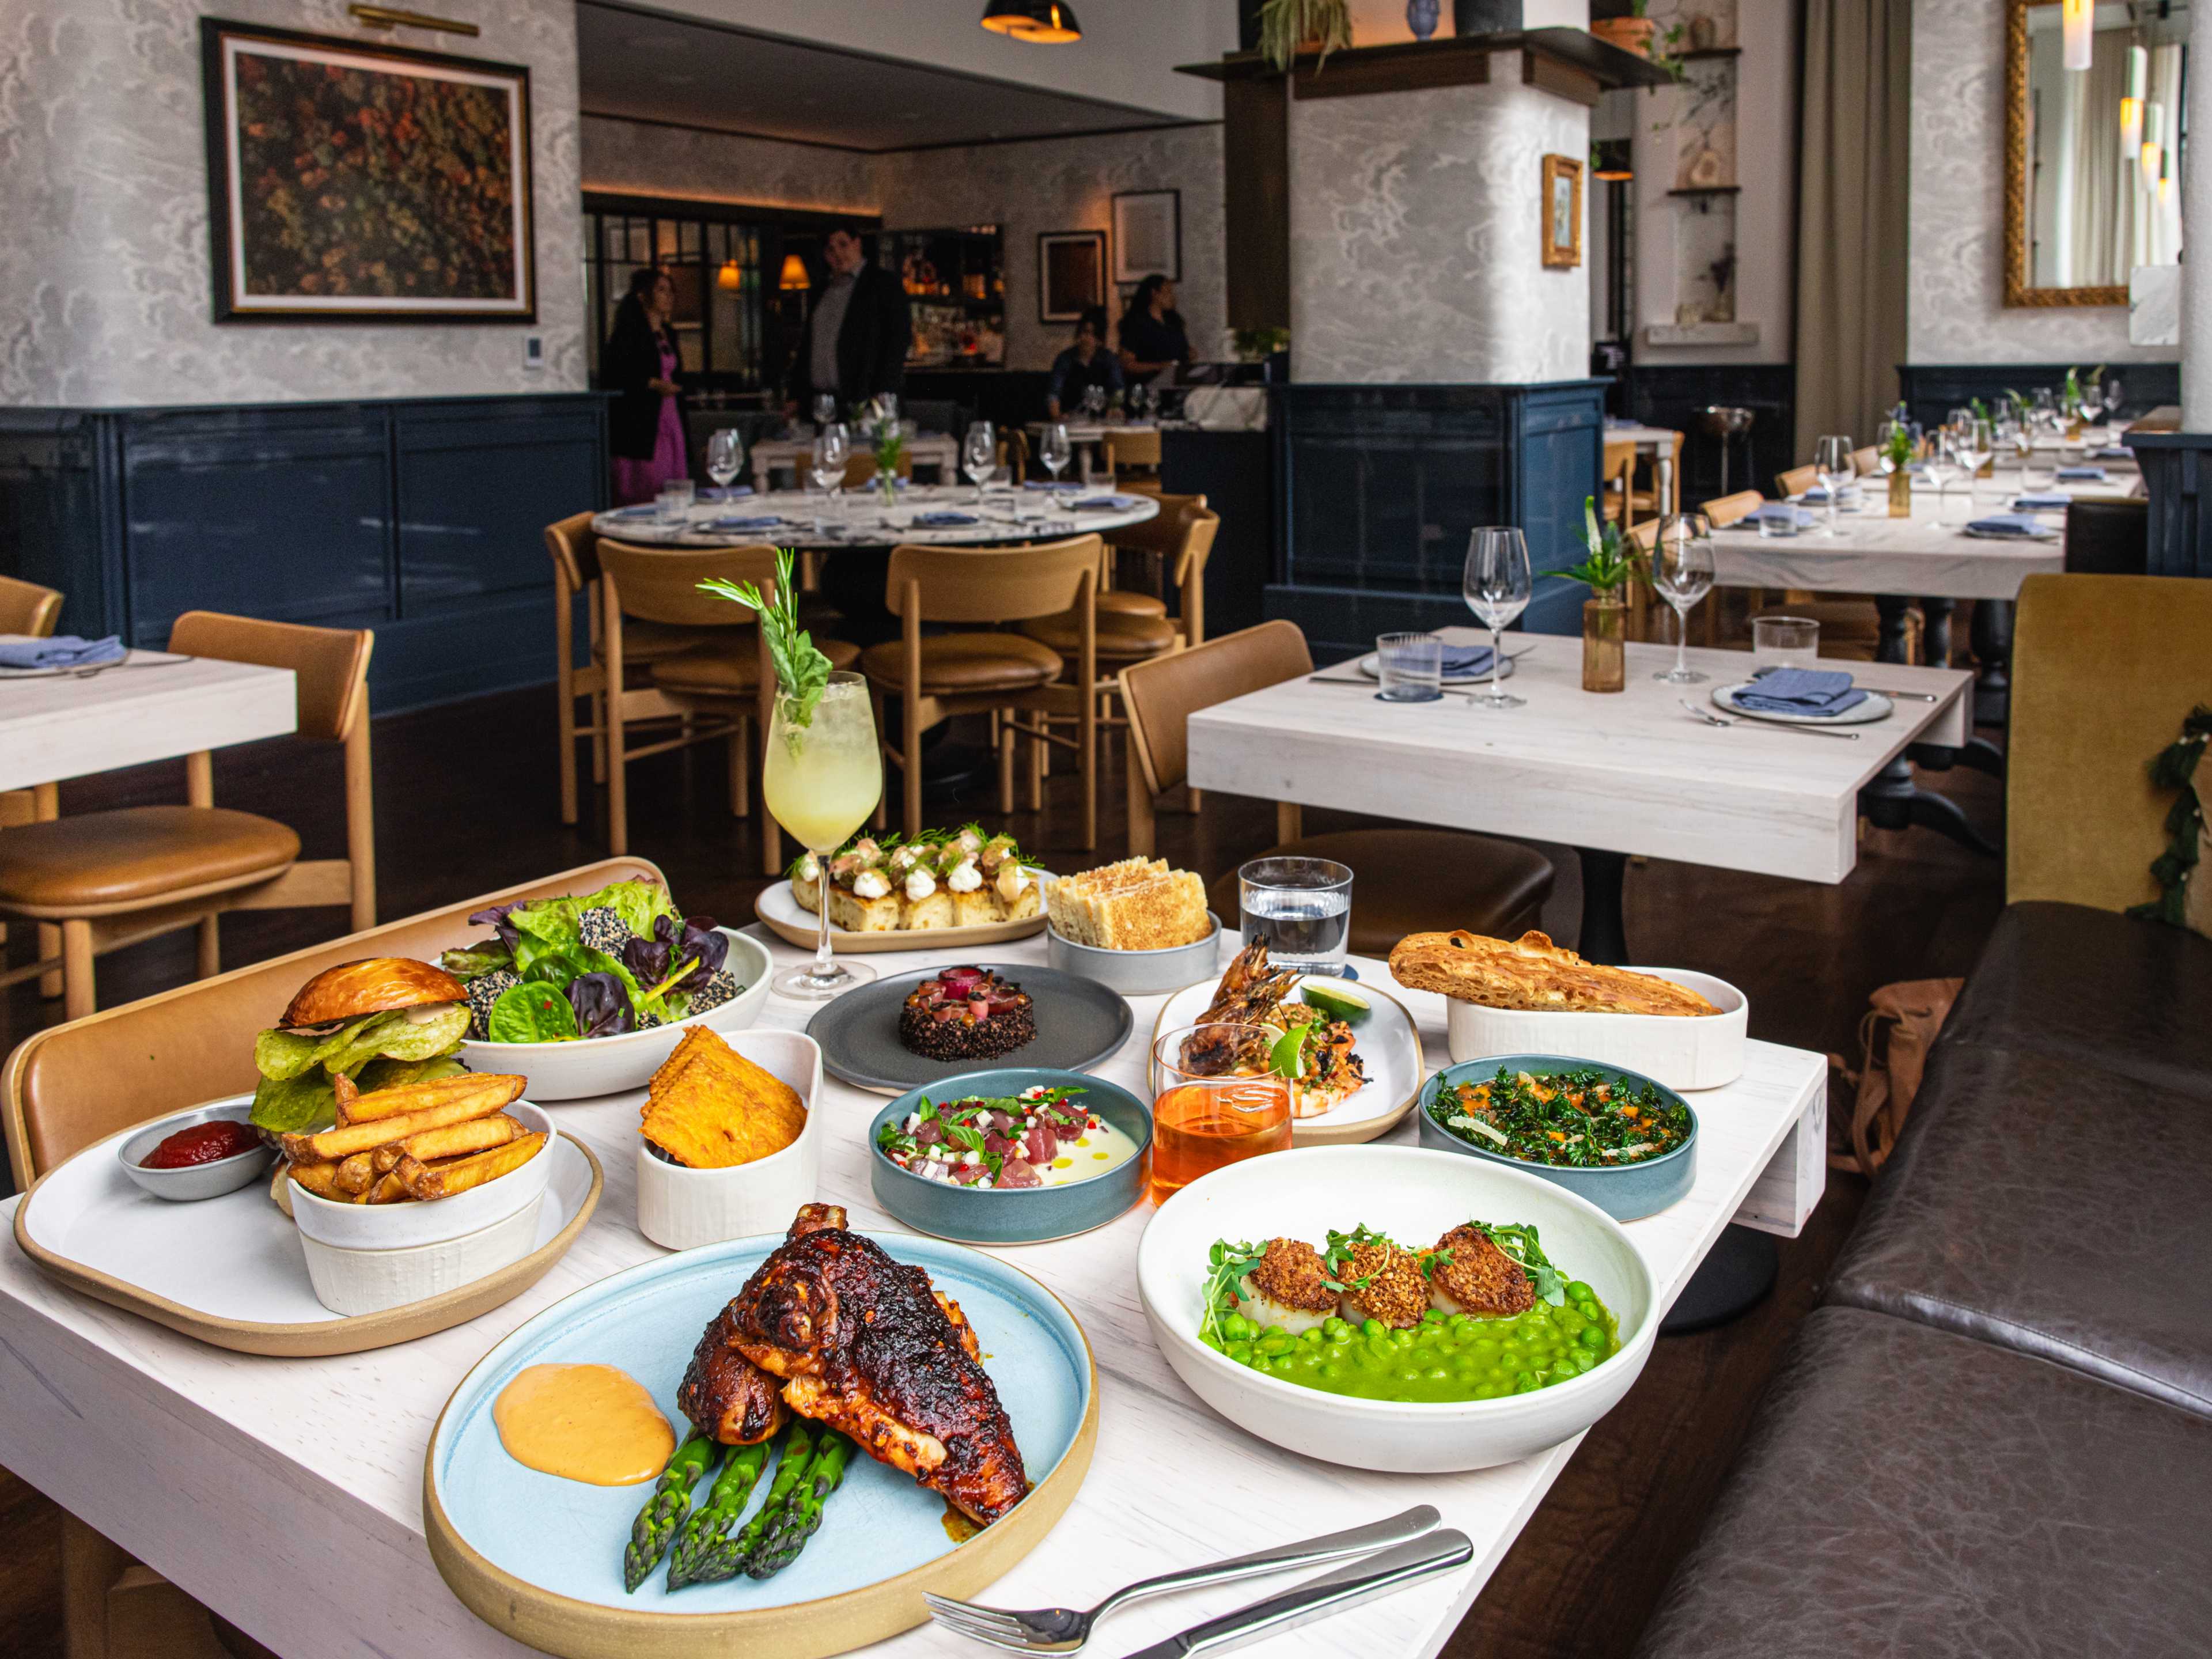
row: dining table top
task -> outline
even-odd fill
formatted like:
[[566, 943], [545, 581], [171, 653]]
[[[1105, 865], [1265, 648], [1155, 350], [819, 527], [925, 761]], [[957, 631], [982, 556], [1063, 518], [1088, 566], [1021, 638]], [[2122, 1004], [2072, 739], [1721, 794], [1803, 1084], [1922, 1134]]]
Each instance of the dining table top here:
[[[0, 1248], [0, 1462], [222, 1616], [291, 1659], [437, 1654], [442, 1659], [520, 1659], [531, 1651], [471, 1614], [439, 1578], [424, 1540], [425, 1450], [441, 1409], [476, 1361], [525, 1321], [616, 1272], [666, 1255], [636, 1230], [637, 1091], [552, 1106], [558, 1130], [592, 1148], [605, 1175], [599, 1207], [567, 1255], [532, 1289], [469, 1322], [403, 1345], [336, 1358], [275, 1358], [220, 1350], [90, 1299], [46, 1277], [18, 1248]], [[1285, 1659], [1424, 1659], [1441, 1650], [1581, 1440], [1485, 1471], [1416, 1476], [1366, 1472], [1299, 1455], [1244, 1432], [1212, 1412], [1176, 1378], [1154, 1342], [1137, 1295], [1133, 1260], [1153, 1208], [1148, 1200], [1103, 1227], [1073, 1239], [990, 1251], [1046, 1284], [1082, 1322], [1097, 1364], [1101, 1427], [1090, 1472], [1066, 1515], [985, 1598], [1000, 1606], [1088, 1605], [1128, 1581], [1432, 1504], [1474, 1541], [1471, 1563], [1345, 1616], [1275, 1636], [1267, 1650]], [[1753, 1040], [1737, 1081], [1694, 1094], [1700, 1145], [1692, 1191], [1662, 1213], [1626, 1224], [1667, 1307], [1732, 1219], [1786, 1236], [1800, 1231], [1825, 1186], [1826, 1058]], [[872, 1200], [866, 1129], [884, 1101], [827, 1077], [812, 1108], [828, 1119], [818, 1192], [896, 1253], [901, 1229]], [[1117, 1613], [1099, 1650], [1123, 1654], [1284, 1586], [1272, 1583], [1155, 1599]], [[1397, 997], [1416, 1021], [1429, 1069], [1447, 1063], [1444, 1000], [1395, 986], [1383, 963], [1354, 957], [1361, 978]], [[1143, 1064], [1164, 996], [1133, 997], [1132, 1034], [1095, 1073], [1147, 1096]], [[867, 1650], [888, 1656], [970, 1659], [979, 1650], [963, 1637], [924, 1624]], [[957, 961], [963, 952], [940, 949], [869, 957], [884, 975]], [[802, 1029], [818, 1006], [769, 997], [761, 1025]], [[1043, 939], [993, 947], [993, 962], [1042, 964]], [[780, 971], [804, 954], [756, 927]], [[1410, 1115], [1386, 1137], [1395, 1146], [1416, 1140]]]
[[[1742, 718], [1726, 729], [1703, 723], [1683, 702], [1717, 715], [1710, 696], [1717, 686], [1748, 680], [1757, 665], [1742, 651], [1691, 648], [1688, 665], [1708, 680], [1682, 687], [1654, 678], [1674, 665], [1673, 647], [1628, 643], [1625, 690], [1598, 694], [1582, 690], [1583, 640], [1578, 636], [1507, 633], [1504, 647], [1515, 663], [1503, 689], [1526, 700], [1522, 707], [1492, 711], [1455, 694], [1431, 703], [1383, 703], [1352, 663], [1342, 663], [1194, 712], [1188, 721], [1188, 781], [1193, 787], [1356, 811], [1372, 811], [1382, 800], [1396, 819], [1832, 884], [1844, 880], [1856, 863], [1857, 792], [1912, 742], [1960, 746], [1971, 733], [1971, 673], [1931, 667], [1822, 661], [1821, 668], [1851, 670], [1866, 687], [1918, 694], [1897, 699], [1887, 719], [1847, 727], [1854, 739]], [[1488, 635], [1468, 627], [1436, 629], [1449, 644], [1488, 644]]]
[[[679, 521], [665, 519], [654, 507], [612, 510], [594, 515], [596, 534], [636, 544], [694, 547], [773, 544], [813, 549], [912, 544], [935, 546], [996, 544], [1107, 532], [1147, 521], [1160, 511], [1157, 496], [1073, 486], [989, 489], [980, 504], [971, 486], [909, 484], [898, 490], [896, 504], [885, 508], [874, 489], [847, 490], [833, 509], [819, 494], [777, 490], [696, 501]], [[963, 524], [916, 524], [915, 519], [936, 514], [957, 514], [969, 521]]]
[[22, 788], [291, 733], [296, 729], [296, 678], [291, 670], [133, 648], [123, 661], [85, 669], [0, 671], [0, 791]]

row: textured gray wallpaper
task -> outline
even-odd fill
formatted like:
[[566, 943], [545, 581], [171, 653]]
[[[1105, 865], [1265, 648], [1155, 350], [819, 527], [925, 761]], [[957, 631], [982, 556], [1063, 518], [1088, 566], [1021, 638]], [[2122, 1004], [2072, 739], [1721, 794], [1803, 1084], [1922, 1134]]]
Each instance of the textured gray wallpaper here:
[[1589, 152], [1589, 114], [1583, 106], [1521, 85], [1517, 62], [1486, 86], [1302, 101], [1291, 106], [1292, 367], [1297, 380], [1319, 382], [1530, 382], [1584, 377], [1589, 349], [1589, 281], [1584, 270], [1546, 270], [1540, 263], [1541, 158], [1548, 153], [1583, 159]]
[[871, 156], [850, 151], [586, 115], [580, 125], [583, 187], [589, 191], [704, 200], [738, 200], [812, 210], [875, 211]]
[[2130, 345], [2126, 307], [2004, 307], [2002, 304], [2005, 0], [1916, 0], [1913, 12], [1908, 357], [1915, 364], [2149, 361], [2175, 361], [2179, 348]]
[[204, 14], [366, 40], [386, 38], [347, 27], [342, 7], [278, 0], [3, 0], [0, 11], [0, 289], [11, 301], [0, 320], [0, 403], [106, 406], [471, 394], [579, 389], [585, 385], [574, 15], [572, 0], [469, 0], [483, 36], [451, 50], [531, 68], [538, 325], [549, 365], [537, 373], [522, 369], [522, 325], [213, 324], [198, 18]]

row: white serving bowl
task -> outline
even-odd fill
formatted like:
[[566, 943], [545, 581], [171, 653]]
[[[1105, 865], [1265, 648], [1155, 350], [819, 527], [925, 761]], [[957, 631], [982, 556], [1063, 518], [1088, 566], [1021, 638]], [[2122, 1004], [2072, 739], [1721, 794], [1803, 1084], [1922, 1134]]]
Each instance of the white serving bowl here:
[[1568, 1056], [1635, 1071], [1678, 1091], [1718, 1088], [1742, 1075], [1749, 1005], [1744, 994], [1729, 983], [1708, 975], [1680, 969], [1638, 968], [1631, 969], [1686, 987], [1701, 994], [1722, 1012], [1715, 1015], [1689, 1017], [1498, 1009], [1448, 997], [1446, 1031], [1449, 1053], [1455, 1064], [1492, 1055], [1538, 1054]]
[[721, 1170], [697, 1170], [667, 1160], [640, 1136], [636, 1155], [639, 1231], [653, 1242], [675, 1250], [787, 1229], [799, 1206], [816, 1199], [824, 1128], [816, 1106], [821, 1094], [822, 1056], [818, 1043], [803, 1032], [766, 1028], [740, 1033], [730, 1041], [734, 1051], [795, 1090], [806, 1109], [805, 1123], [796, 1141], [763, 1159]]
[[[1589, 1202], [1528, 1174], [1443, 1152], [1365, 1145], [1297, 1149], [1249, 1159], [1209, 1174], [1170, 1197], [1149, 1223], [1137, 1255], [1139, 1291], [1157, 1344], [1180, 1378], [1228, 1421], [1290, 1450], [1352, 1467], [1411, 1474], [1474, 1469], [1515, 1461], [1567, 1440], [1600, 1419], [1626, 1393], [1646, 1362], [1659, 1324], [1654, 1281], [1640, 1254], [1619, 1224]], [[1455, 1403], [1397, 1403], [1333, 1395], [1252, 1370], [1198, 1340], [1209, 1249], [1217, 1239], [1257, 1240], [1283, 1235], [1321, 1244], [1330, 1228], [1348, 1231], [1363, 1222], [1409, 1244], [1427, 1244], [1468, 1219], [1537, 1226], [1546, 1254], [1567, 1278], [1585, 1280], [1618, 1319], [1620, 1351], [1585, 1374], [1527, 1394]]]
[[532, 1213], [551, 1176], [553, 1142], [558, 1133], [549, 1113], [526, 1101], [518, 1100], [503, 1109], [530, 1131], [548, 1131], [549, 1140], [530, 1161], [514, 1171], [462, 1193], [438, 1200], [373, 1205], [337, 1201], [319, 1197], [293, 1182], [289, 1192], [293, 1216], [302, 1238], [339, 1249], [377, 1252], [434, 1245], [471, 1237], [528, 1208]]
[[[332, 1312], [347, 1317], [371, 1314], [417, 1302], [469, 1285], [513, 1265], [535, 1249], [543, 1200], [543, 1186], [523, 1207], [476, 1231], [435, 1243], [384, 1249], [352, 1249], [327, 1244], [302, 1233], [301, 1242], [316, 1300]], [[550, 1144], [532, 1162], [550, 1164]]]
[[692, 1026], [702, 1025], [725, 1035], [752, 1025], [769, 994], [772, 964], [768, 951], [757, 940], [727, 927], [717, 929], [731, 942], [725, 966], [745, 988], [740, 994], [717, 1007], [683, 1020], [617, 1036], [558, 1042], [505, 1043], [465, 1040], [457, 1056], [473, 1071], [521, 1074], [528, 1079], [531, 1097], [542, 1101], [592, 1097], [643, 1087]]

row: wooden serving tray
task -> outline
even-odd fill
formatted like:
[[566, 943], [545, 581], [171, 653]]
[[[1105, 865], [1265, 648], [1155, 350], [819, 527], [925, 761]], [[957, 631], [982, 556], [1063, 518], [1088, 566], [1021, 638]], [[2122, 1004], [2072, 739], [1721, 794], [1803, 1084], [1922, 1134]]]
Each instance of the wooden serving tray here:
[[116, 1160], [117, 1146], [143, 1126], [135, 1125], [84, 1149], [39, 1179], [18, 1207], [13, 1228], [17, 1246], [42, 1272], [73, 1290], [218, 1347], [272, 1357], [314, 1357], [357, 1352], [414, 1340], [468, 1321], [512, 1299], [537, 1282], [566, 1252], [589, 1221], [603, 1190], [603, 1170], [590, 1150], [569, 1136], [556, 1135], [542, 1155], [556, 1159], [540, 1212], [538, 1245], [527, 1256], [483, 1279], [422, 1301], [370, 1315], [341, 1317], [325, 1310], [314, 1297], [294, 1223], [270, 1200], [267, 1177], [222, 1197], [184, 1204], [155, 1198], [134, 1186]]
[[[989, 945], [1034, 937], [1044, 930], [1049, 919], [1042, 903], [1036, 915], [1019, 921], [975, 927], [908, 931], [851, 932], [833, 927], [830, 936], [834, 954], [866, 954]], [[760, 921], [786, 941], [811, 952], [817, 945], [819, 923], [816, 913], [799, 905], [787, 878], [772, 884], [756, 896], [755, 908]], [[1041, 882], [1050, 879], [1048, 873], [1027, 866]]]

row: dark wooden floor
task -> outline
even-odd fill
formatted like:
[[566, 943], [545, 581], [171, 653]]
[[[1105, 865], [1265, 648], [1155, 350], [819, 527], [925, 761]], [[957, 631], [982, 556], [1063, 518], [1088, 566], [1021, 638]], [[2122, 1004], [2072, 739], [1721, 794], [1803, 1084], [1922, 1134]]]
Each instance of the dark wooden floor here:
[[[1808, 1307], [1863, 1200], [1862, 1182], [1838, 1177], [1804, 1237], [1784, 1244], [1781, 1286], [1769, 1303], [1723, 1329], [1662, 1340], [1638, 1389], [1589, 1436], [1446, 1650], [1456, 1659], [1626, 1655], [1696, 1532], [1784, 1344]], [[1926, 832], [1868, 832], [1852, 878], [1832, 888], [1658, 862], [1631, 869], [1626, 911], [1633, 957], [1713, 970], [1748, 992], [1755, 1037], [1826, 1052], [1847, 1052], [1869, 991], [1893, 980], [1966, 972], [2002, 901], [1998, 867]], [[600, 857], [604, 845], [592, 827], [558, 823], [550, 691], [520, 693], [379, 721], [374, 738], [380, 915], [392, 918]], [[631, 781], [633, 848], [663, 867], [685, 908], [743, 923], [761, 884], [750, 829], [726, 813], [720, 753], [708, 749], [639, 763]], [[276, 743], [222, 752], [216, 759], [217, 802], [272, 815], [299, 827], [311, 858], [343, 853], [343, 792], [337, 756]], [[58, 1553], [51, 1505], [12, 1478], [0, 1474], [0, 1651], [25, 1659], [59, 1659]], [[1209, 878], [1273, 841], [1271, 806], [1215, 794], [1197, 818], [1171, 809], [1160, 816], [1160, 854]], [[161, 990], [190, 976], [193, 953], [188, 932], [101, 959], [102, 1006]], [[233, 966], [330, 936], [343, 920], [329, 912], [240, 915], [225, 921], [225, 963]], [[182, 763], [64, 785], [64, 811], [183, 799]], [[1016, 814], [1007, 826], [1048, 865], [1075, 865], [1074, 779], [1055, 775], [1044, 815]], [[24, 985], [0, 998], [0, 1052], [60, 1013]], [[1995, 829], [2002, 793], [1992, 781], [1959, 770], [1936, 781], [1984, 827]], [[1119, 744], [1109, 763], [1096, 859], [1119, 856], [1123, 842]], [[1571, 856], [1552, 848], [1561, 871], [1546, 923], [1562, 939], [1574, 939], [1580, 898]], [[996, 817], [981, 795], [937, 804], [933, 817]], [[1345, 827], [1358, 820], [1313, 812], [1309, 830]], [[8, 946], [11, 961], [26, 960], [26, 940]]]

